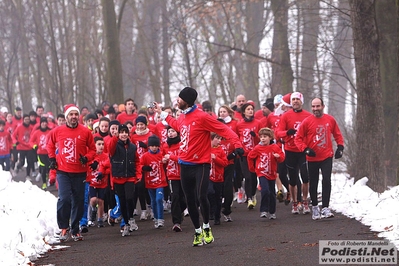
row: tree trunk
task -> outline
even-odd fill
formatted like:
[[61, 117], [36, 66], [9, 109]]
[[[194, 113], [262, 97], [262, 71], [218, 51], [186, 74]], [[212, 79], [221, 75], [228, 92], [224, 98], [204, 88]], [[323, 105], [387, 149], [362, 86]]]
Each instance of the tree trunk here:
[[103, 17], [104, 21], [105, 35], [106, 46], [107, 62], [107, 96], [108, 100], [112, 103], [121, 103], [124, 101], [123, 92], [122, 67], [120, 54], [119, 33], [116, 22], [115, 6], [113, 0], [101, 0]]
[[272, 95], [276, 95], [278, 93], [284, 94], [292, 92], [293, 74], [291, 66], [289, 49], [288, 42], [288, 0], [271, 0], [271, 6], [273, 11], [274, 17], [274, 28], [272, 50], [272, 61], [274, 62], [272, 65], [272, 74], [271, 91]]
[[379, 57], [379, 39], [377, 31], [375, 12], [375, 1], [369, 0], [352, 0], [350, 1], [354, 40], [354, 51], [356, 67], [357, 101], [356, 124], [356, 141], [357, 145], [355, 163], [356, 167], [355, 178], [356, 180], [366, 176], [369, 178], [369, 186], [374, 190], [378, 192], [384, 191], [386, 187], [386, 183], [384, 161], [384, 145], [385, 141], [384, 132], [384, 122], [382, 102], [382, 92], [380, 78]]
[[298, 86], [297, 91], [300, 91], [304, 96], [304, 108], [310, 110], [311, 102], [312, 97], [316, 96], [314, 87], [315, 83], [315, 66], [317, 58], [317, 49], [320, 20], [319, 12], [320, 8], [320, 0], [307, 0], [309, 1], [299, 2], [299, 4], [303, 20], [302, 44], [301, 71], [300, 77], [298, 77]]
[[387, 173], [387, 186], [394, 186], [396, 183], [396, 178], [397, 160], [396, 156], [398, 141], [398, 136], [396, 132], [398, 125], [398, 113], [396, 108], [398, 105], [398, 88], [391, 84], [397, 84], [398, 76], [397, 77], [398, 68], [398, 63], [397, 56], [392, 56], [397, 53], [398, 38], [396, 25], [391, 22], [396, 20], [396, 10], [393, 8], [396, 3], [392, 0], [376, 0], [376, 12], [380, 43], [380, 62], [381, 84], [383, 95], [383, 105], [385, 124], [385, 138], [387, 145], [385, 147], [385, 162]]

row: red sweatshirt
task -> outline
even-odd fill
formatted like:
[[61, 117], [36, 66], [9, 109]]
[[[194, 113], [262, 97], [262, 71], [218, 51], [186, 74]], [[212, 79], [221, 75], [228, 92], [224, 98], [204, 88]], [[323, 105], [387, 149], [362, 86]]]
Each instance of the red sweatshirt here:
[[216, 146], [218, 147], [212, 147], [211, 152], [213, 154], [217, 157], [216, 158], [211, 160], [210, 179], [211, 181], [221, 183], [219, 182], [224, 182], [224, 169], [228, 164], [228, 162], [227, 157], [225, 152], [221, 146]]
[[23, 123], [17, 127], [14, 132], [12, 136], [13, 140], [13, 143], [18, 143], [17, 148], [17, 150], [31, 150], [32, 148], [29, 143], [30, 139], [30, 135], [32, 130], [32, 126], [30, 125], [27, 126]]
[[211, 150], [210, 139], [210, 133], [214, 132], [228, 140], [231, 140], [235, 148], [243, 147], [236, 133], [234, 132], [224, 124], [218, 121], [213, 117], [199, 109], [195, 105], [189, 112], [180, 114], [178, 121], [169, 115], [166, 118], [167, 123], [173, 128], [180, 133], [181, 142], [179, 158], [180, 163], [198, 164], [209, 163], [211, 162], [210, 154]]
[[[94, 162], [92, 161], [96, 161], [99, 163], [97, 169], [93, 170], [91, 170], [89, 166], [88, 168], [86, 182], [89, 182], [91, 187], [98, 188], [106, 188], [108, 184], [108, 182], [110, 171], [110, 162], [108, 154], [104, 153], [98, 154], [96, 154], [94, 158], [88, 165], [89, 165]], [[97, 176], [100, 171], [104, 177], [101, 180], [97, 181]]]
[[[248, 163], [249, 171], [256, 173], [257, 177], [265, 177], [269, 180], [275, 180], [277, 177], [277, 164], [283, 162], [285, 158], [285, 155], [282, 150], [278, 145], [274, 144], [270, 145], [266, 145], [258, 144], [248, 155], [247, 159]], [[279, 158], [275, 158], [273, 154], [279, 154], [280, 156]]]
[[178, 163], [178, 159], [179, 147], [180, 147], [179, 143], [173, 144], [170, 147], [166, 142], [163, 147], [163, 150], [164, 154], [168, 154], [171, 156], [170, 157], [167, 163], [166, 173], [169, 180], [180, 180], [180, 167]]
[[144, 143], [145, 144], [147, 144], [149, 135], [150, 136], [154, 134], [151, 131], [147, 130], [143, 133], [145, 134], [141, 133], [138, 134], [136, 131], [132, 132], [134, 134], [131, 134], [130, 138], [131, 142], [137, 146], [137, 153], [139, 154], [139, 158], [140, 158], [147, 152], [148, 148], [143, 148], [139, 146], [139, 143], [140, 141]]
[[34, 145], [37, 145], [37, 154], [48, 154], [47, 149], [47, 142], [51, 131], [52, 130], [48, 129], [44, 131], [38, 129], [34, 131], [33, 130], [30, 140], [30, 146], [33, 148]]
[[[96, 149], [91, 130], [80, 124], [75, 128], [66, 127], [66, 125], [60, 126], [52, 130], [49, 136], [47, 147], [49, 158], [55, 158], [57, 159], [58, 170], [73, 173], [86, 173], [88, 164], [82, 165], [79, 160], [81, 155], [87, 157], [88, 161], [92, 161], [96, 153]], [[56, 158], [55, 152], [58, 146], [58, 153]]]
[[294, 141], [295, 135], [287, 135], [287, 130], [292, 129], [298, 130], [303, 120], [307, 117], [312, 115], [311, 113], [305, 110], [301, 110], [300, 112], [297, 112], [292, 109], [282, 115], [280, 120], [278, 124], [278, 128], [275, 131], [276, 138], [282, 139], [284, 142], [284, 149], [288, 151], [295, 152], [301, 152], [295, 144]]
[[146, 166], [150, 166], [152, 169], [152, 171], [145, 171], [145, 187], [148, 189], [154, 189], [159, 188], [166, 187], [167, 185], [166, 177], [164, 169], [164, 165], [162, 162], [163, 155], [159, 149], [157, 153], [153, 153], [150, 151], [147, 152], [141, 157], [140, 162], [141, 160], [141, 165]]
[[331, 115], [325, 114], [322, 117], [318, 118], [313, 115], [306, 118], [301, 124], [296, 134], [295, 141], [296, 146], [298, 147], [300, 151], [304, 151], [308, 147], [315, 151], [316, 155], [315, 157], [311, 157], [307, 156], [307, 161], [322, 161], [327, 158], [332, 157], [334, 153], [333, 151], [332, 140], [331, 136], [333, 136], [337, 144], [344, 146], [344, 140], [337, 123], [335, 119]]
[[[244, 156], [247, 156], [248, 152], [252, 150], [259, 142], [258, 131], [259, 133], [260, 127], [260, 121], [255, 119], [249, 122], [247, 122], [243, 119], [237, 123], [237, 131], [245, 152]], [[255, 133], [256, 135], [254, 138], [250, 133], [251, 131]]]
[[138, 116], [137, 113], [134, 113], [130, 114], [130, 115], [125, 112], [123, 112], [119, 114], [116, 119], [117, 120], [122, 124], [124, 124], [129, 121], [130, 121], [134, 124], [137, 117]]
[[10, 152], [12, 148], [12, 141], [11, 134], [6, 130], [4, 130], [0, 132], [0, 158], [3, 158], [7, 156], [10, 156]]

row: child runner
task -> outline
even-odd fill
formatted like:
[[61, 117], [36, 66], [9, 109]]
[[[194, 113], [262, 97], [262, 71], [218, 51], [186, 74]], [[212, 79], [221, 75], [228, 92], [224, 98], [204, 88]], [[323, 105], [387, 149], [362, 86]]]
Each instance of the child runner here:
[[208, 190], [208, 197], [210, 204], [210, 217], [214, 216], [214, 225], [220, 225], [221, 210], [222, 200], [223, 184], [224, 180], [224, 169], [228, 164], [227, 156], [221, 145], [220, 145], [222, 137], [212, 132], [211, 135], [211, 148], [212, 146], [211, 155], [211, 159], [210, 180]]
[[47, 147], [47, 141], [49, 134], [51, 130], [48, 126], [48, 122], [46, 117], [42, 117], [40, 120], [40, 126], [37, 130], [33, 130], [30, 140], [30, 144], [33, 149], [37, 151], [37, 155], [39, 164], [39, 173], [42, 178], [42, 189], [47, 189], [47, 177], [49, 173], [49, 159], [47, 150], [46, 145]]
[[261, 189], [261, 196], [260, 217], [263, 218], [276, 219], [275, 210], [276, 212], [276, 200], [275, 181], [277, 177], [277, 164], [285, 160], [285, 156], [280, 147], [275, 144], [271, 144], [274, 137], [274, 132], [269, 128], [261, 128], [259, 132], [260, 143], [255, 146], [253, 150], [249, 152], [247, 159], [248, 163], [249, 171], [255, 172], [257, 177], [258, 177]]
[[130, 142], [128, 126], [121, 124], [123, 125], [119, 125], [118, 136], [113, 136], [109, 143], [109, 153], [111, 161], [111, 166], [112, 180], [115, 191], [119, 198], [120, 203], [120, 207], [125, 225], [123, 228], [122, 236], [126, 236], [130, 235], [130, 230], [137, 230], [138, 228], [133, 217], [134, 206], [133, 199], [135, 184], [141, 176], [141, 168], [136, 145]]
[[166, 163], [166, 159], [164, 159], [162, 153], [160, 149], [160, 139], [155, 135], [153, 135], [148, 138], [147, 146], [148, 144], [148, 151], [142, 155], [141, 159], [142, 169], [145, 173], [144, 180], [145, 186], [148, 190], [151, 200], [151, 207], [154, 213], [154, 224], [155, 228], [164, 227], [163, 204], [163, 189], [167, 186], [166, 177], [164, 169], [164, 164]]
[[[97, 227], [103, 227], [104, 202], [105, 192], [108, 184], [108, 180], [110, 171], [110, 164], [108, 154], [103, 152], [104, 148], [104, 142], [103, 138], [99, 137], [94, 137], [96, 148], [96, 155], [93, 161], [89, 164], [88, 177], [90, 181], [89, 193], [90, 199], [90, 205], [92, 208], [92, 210], [97, 208]], [[96, 217], [91, 217], [93, 221]]]
[[170, 181], [171, 189], [171, 197], [172, 201], [171, 206], [171, 212], [173, 225], [172, 230], [176, 232], [181, 232], [182, 214], [186, 208], [186, 203], [180, 180], [180, 167], [178, 163], [178, 156], [180, 144], [180, 134], [170, 127], [168, 127], [167, 132], [167, 140], [163, 147], [165, 153], [164, 157], [167, 161], [167, 176]]

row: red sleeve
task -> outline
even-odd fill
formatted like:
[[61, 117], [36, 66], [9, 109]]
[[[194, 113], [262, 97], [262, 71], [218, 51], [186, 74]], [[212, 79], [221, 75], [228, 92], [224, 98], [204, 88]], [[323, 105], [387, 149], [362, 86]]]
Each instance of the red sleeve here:
[[113, 156], [115, 154], [116, 150], [116, 146], [119, 139], [118, 137], [114, 136], [112, 137], [111, 137], [108, 143], [108, 151], [110, 156]]

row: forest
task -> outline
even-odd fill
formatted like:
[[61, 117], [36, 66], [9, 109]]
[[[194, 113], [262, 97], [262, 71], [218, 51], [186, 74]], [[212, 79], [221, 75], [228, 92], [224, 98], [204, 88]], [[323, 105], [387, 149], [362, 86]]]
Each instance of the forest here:
[[326, 104], [328, 112], [336, 118], [345, 137], [344, 170], [357, 179], [367, 176], [371, 187], [379, 192], [399, 183], [399, 150], [398, 146], [399, 120], [399, 84], [398, 49], [399, 1], [391, 0], [222, 0], [216, 1], [194, 0], [2, 0], [0, 5], [0, 105], [12, 110], [18, 105], [27, 113], [39, 104], [54, 113], [60, 113], [64, 104], [73, 103], [95, 109], [105, 100], [111, 103], [123, 103], [129, 96], [141, 105], [153, 100], [170, 106], [183, 86], [191, 86], [199, 91], [199, 102], [210, 100], [215, 107], [233, 102], [238, 94], [243, 94], [259, 106], [269, 97], [294, 91], [303, 92], [305, 100], [305, 109], [309, 110], [312, 97], [322, 97]]

